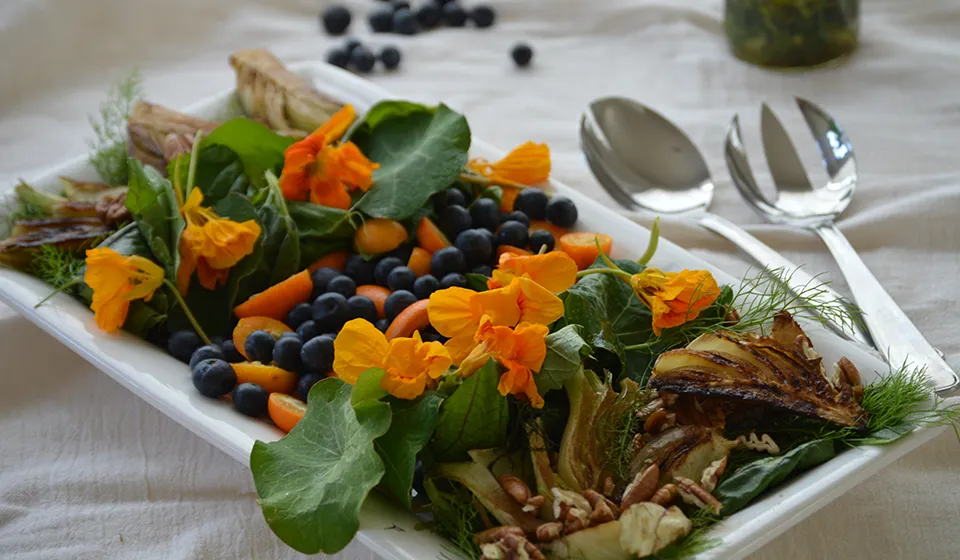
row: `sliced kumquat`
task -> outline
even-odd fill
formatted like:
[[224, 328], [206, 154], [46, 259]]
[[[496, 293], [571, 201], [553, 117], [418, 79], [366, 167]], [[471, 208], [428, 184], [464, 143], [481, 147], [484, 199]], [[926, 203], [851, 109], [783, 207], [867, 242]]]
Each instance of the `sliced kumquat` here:
[[519, 188], [503, 186], [502, 189], [502, 195], [500, 209], [503, 212], [512, 212], [513, 210], [515, 200], [522, 189]]
[[427, 309], [428, 307], [429, 299], [422, 299], [412, 304], [399, 313], [387, 329], [385, 333], [387, 340], [410, 337], [417, 331], [423, 330], [430, 325]]
[[425, 275], [430, 273], [431, 261], [432, 254], [426, 250], [420, 247], [415, 247], [412, 251], [411, 255], [408, 261], [407, 265], [414, 273], [417, 277]]
[[600, 233], [588, 232], [572, 232], [564, 235], [558, 240], [558, 244], [559, 248], [570, 256], [576, 263], [579, 270], [586, 269], [594, 263], [599, 254], [597, 247], [598, 240], [601, 249], [608, 255], [612, 248], [613, 242], [612, 238], [608, 235]]
[[331, 268], [342, 271], [349, 256], [348, 251], [334, 251], [314, 261], [307, 269], [308, 271], [312, 272], [320, 268]]
[[309, 270], [304, 270], [271, 287], [251, 297], [245, 302], [234, 308], [234, 314], [239, 318], [262, 316], [280, 320], [284, 319], [296, 304], [308, 301], [313, 289], [313, 284]]
[[431, 254], [443, 248], [451, 246], [450, 242], [437, 226], [426, 216], [421, 219], [418, 225], [416, 233], [419, 246]]
[[247, 358], [244, 348], [246, 340], [252, 332], [259, 330], [263, 330], [269, 333], [275, 338], [279, 338], [283, 333], [293, 331], [288, 326], [280, 321], [270, 317], [260, 316], [254, 317], [247, 317], [240, 319], [232, 334], [232, 339], [236, 348], [240, 354]]
[[408, 234], [403, 225], [394, 220], [377, 218], [366, 220], [357, 230], [354, 237], [354, 248], [359, 253], [374, 255], [385, 253], [395, 249], [408, 239]]
[[237, 377], [237, 384], [254, 383], [261, 386], [269, 393], [282, 393], [289, 394], [294, 392], [297, 386], [298, 378], [296, 374], [278, 367], [254, 362], [243, 362], [231, 364]]
[[356, 295], [366, 297], [372, 300], [377, 308], [378, 316], [381, 318], [385, 317], [385, 312], [384, 308], [387, 297], [392, 293], [388, 288], [376, 285], [361, 285], [356, 288]]
[[270, 394], [268, 400], [268, 413], [271, 419], [277, 427], [286, 433], [290, 432], [297, 423], [302, 419], [306, 412], [307, 408], [307, 403], [289, 395], [275, 392]]

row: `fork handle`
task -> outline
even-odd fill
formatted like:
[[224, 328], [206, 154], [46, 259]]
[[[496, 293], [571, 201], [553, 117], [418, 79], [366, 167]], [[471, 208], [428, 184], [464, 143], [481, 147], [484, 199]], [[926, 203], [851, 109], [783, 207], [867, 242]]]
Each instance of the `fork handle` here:
[[[706, 211], [697, 221], [701, 226], [729, 240], [768, 270], [780, 269], [786, 272], [792, 272], [785, 280], [788, 287], [795, 294], [799, 295], [823, 283], [805, 272], [797, 265], [744, 230], [739, 226], [720, 216]], [[824, 285], [818, 288], [817, 293], [805, 298], [818, 308], [833, 304], [839, 301], [847, 301], [840, 294]], [[841, 326], [827, 320], [826, 324], [838, 334], [846, 338], [851, 338], [871, 348], [873, 344], [868, 336], [855, 321], [851, 333], [849, 325], [846, 330]]]
[[949, 392], [960, 383], [956, 374], [910, 320], [867, 267], [854, 248], [835, 224], [831, 223], [813, 228], [833, 255], [847, 281], [856, 301], [864, 313], [864, 320], [878, 350], [884, 355], [891, 366], [896, 367], [908, 362], [913, 362], [917, 365], [926, 365], [926, 374], [939, 394]]

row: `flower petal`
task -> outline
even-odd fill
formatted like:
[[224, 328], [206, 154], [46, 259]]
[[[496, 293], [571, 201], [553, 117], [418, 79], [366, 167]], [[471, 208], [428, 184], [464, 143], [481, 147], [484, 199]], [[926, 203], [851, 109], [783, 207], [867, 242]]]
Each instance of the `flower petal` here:
[[437, 291], [430, 296], [428, 304], [428, 316], [430, 323], [441, 335], [451, 338], [466, 335], [472, 337], [476, 330], [477, 322], [479, 318], [475, 313], [474, 308], [471, 303], [472, 299], [477, 293], [469, 289], [457, 287], [453, 287]]
[[338, 377], [347, 383], [354, 384], [362, 373], [371, 368], [379, 368], [386, 369], [384, 361], [390, 349], [390, 345], [383, 334], [373, 325], [364, 319], [355, 319], [346, 323], [339, 333], [335, 340], [335, 358], [333, 368]]
[[527, 256], [515, 255], [508, 252], [501, 255], [498, 266], [493, 275], [493, 281], [506, 286], [514, 276], [527, 276], [545, 288], [554, 293], [560, 293], [566, 291], [576, 282], [578, 269], [574, 260], [564, 252], [554, 251], [549, 253]]
[[517, 301], [521, 313], [518, 321], [547, 325], [562, 317], [564, 313], [563, 302], [552, 292], [529, 278], [519, 277], [512, 280], [511, 285], [516, 284], [520, 289], [520, 296]]

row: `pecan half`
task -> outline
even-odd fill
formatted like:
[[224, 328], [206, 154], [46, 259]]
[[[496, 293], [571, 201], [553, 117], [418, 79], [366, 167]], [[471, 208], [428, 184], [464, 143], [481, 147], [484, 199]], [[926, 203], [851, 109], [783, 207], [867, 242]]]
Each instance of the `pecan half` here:
[[724, 473], [727, 465], [727, 457], [723, 457], [722, 459], [715, 461], [703, 471], [700, 483], [703, 488], [709, 492], [712, 492], [716, 487], [716, 485]]
[[123, 221], [128, 221], [132, 220], [132, 216], [125, 204], [126, 196], [126, 191], [113, 195], [104, 194], [96, 204], [95, 208], [97, 216], [105, 225], [111, 226]]
[[650, 500], [653, 503], [665, 507], [672, 503], [676, 498], [678, 494], [678, 490], [677, 486], [671, 483], [666, 484], [657, 491]]
[[603, 506], [607, 507], [613, 513], [615, 517], [619, 516], [619, 508], [615, 503], [603, 495], [596, 491], [591, 489], [588, 489], [583, 492], [583, 496], [587, 499], [591, 507], [596, 511], [598, 507]]
[[667, 418], [667, 410], [661, 407], [649, 415], [645, 421], [643, 428], [645, 433], [655, 434], [660, 432]]
[[497, 477], [497, 480], [501, 487], [516, 501], [522, 505], [526, 505], [531, 496], [531, 491], [527, 484], [515, 475], [509, 474]]
[[618, 516], [619, 512], [615, 505], [612, 509], [608, 503], [604, 500], [596, 504], [589, 517], [589, 522], [590, 526], [593, 526], [612, 521]]
[[475, 544], [481, 545], [488, 543], [494, 543], [499, 541], [509, 535], [524, 537], [525, 535], [524, 531], [519, 526], [499, 526], [476, 533], [473, 539]]
[[702, 509], [705, 508], [711, 509], [715, 514], [719, 514], [723, 506], [714, 496], [692, 480], [684, 477], [676, 476], [675, 480], [680, 497], [688, 504], [693, 505]]
[[650, 465], [647, 469], [637, 474], [633, 480], [627, 487], [624, 492], [620, 505], [621, 510], [625, 510], [634, 504], [647, 501], [653, 496], [656, 491], [660, 475], [660, 470], [657, 464], [655, 463]]
[[543, 542], [550, 542], [559, 539], [562, 535], [563, 524], [560, 522], [549, 522], [540, 525], [537, 529], [536, 534], [538, 541]]

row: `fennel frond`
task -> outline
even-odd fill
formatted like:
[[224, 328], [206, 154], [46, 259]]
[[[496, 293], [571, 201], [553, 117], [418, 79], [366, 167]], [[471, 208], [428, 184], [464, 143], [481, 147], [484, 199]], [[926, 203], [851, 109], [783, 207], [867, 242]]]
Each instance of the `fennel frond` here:
[[142, 79], [138, 69], [134, 69], [126, 76], [113, 85], [109, 90], [107, 99], [100, 104], [98, 115], [89, 118], [95, 137], [89, 144], [94, 151], [89, 158], [89, 162], [97, 171], [102, 181], [111, 185], [124, 185], [127, 181], [127, 121], [135, 105], [142, 98]]

